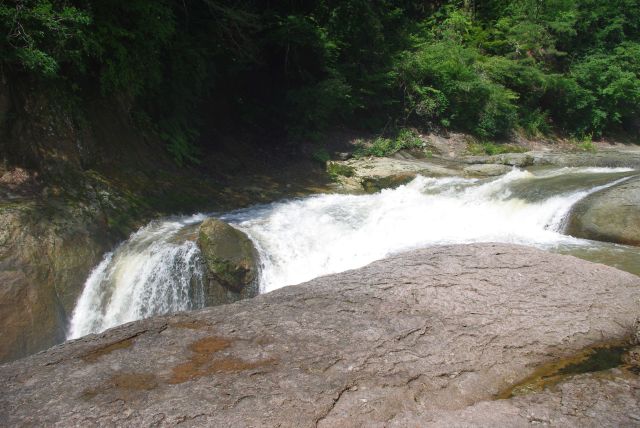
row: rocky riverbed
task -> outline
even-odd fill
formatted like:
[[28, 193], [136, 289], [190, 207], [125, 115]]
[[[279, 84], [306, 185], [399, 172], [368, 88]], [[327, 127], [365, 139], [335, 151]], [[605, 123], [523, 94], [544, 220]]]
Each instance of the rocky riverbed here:
[[527, 425], [542, 422], [553, 426], [636, 425], [639, 419], [640, 387], [637, 376], [620, 369], [570, 377], [548, 390], [497, 401], [498, 397], [547, 363], [568, 358], [586, 348], [606, 342], [630, 342], [637, 339], [640, 298], [640, 278], [608, 267], [524, 247], [498, 244], [435, 247], [401, 254], [360, 269], [325, 277], [229, 305], [136, 322], [58, 346], [44, 352], [0, 367], [4, 391], [0, 398], [0, 425], [113, 425], [126, 426], [186, 424], [190, 426], [373, 426]]

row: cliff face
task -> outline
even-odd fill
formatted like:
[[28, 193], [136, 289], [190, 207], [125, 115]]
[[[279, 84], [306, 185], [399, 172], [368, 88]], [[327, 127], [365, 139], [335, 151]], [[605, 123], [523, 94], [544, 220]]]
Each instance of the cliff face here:
[[538, 365], [575, 355], [579, 350], [599, 343], [626, 339], [634, 334], [640, 301], [640, 278], [604, 266], [528, 248], [498, 244], [471, 245], [437, 247], [398, 255], [358, 270], [328, 276], [229, 305], [136, 322], [57, 346], [47, 351], [0, 367], [4, 392], [0, 398], [0, 422], [5, 425], [139, 425], [260, 426], [368, 426], [446, 425], [453, 423], [520, 426], [536, 421], [565, 425], [596, 425], [606, 420], [632, 425], [640, 402], [638, 378], [612, 369], [603, 378], [591, 373], [566, 380], [555, 389], [495, 402], [496, 397], [533, 373]]

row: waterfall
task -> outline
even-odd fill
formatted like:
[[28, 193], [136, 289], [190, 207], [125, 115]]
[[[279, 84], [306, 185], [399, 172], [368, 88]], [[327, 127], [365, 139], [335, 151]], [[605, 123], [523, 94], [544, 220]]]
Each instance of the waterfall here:
[[[221, 218], [249, 235], [259, 252], [261, 265], [260, 290], [264, 292], [299, 283], [324, 275], [360, 267], [394, 253], [415, 248], [444, 244], [482, 242], [520, 243], [548, 249], [600, 245], [561, 234], [563, 221], [575, 203], [589, 194], [628, 178], [632, 170], [605, 168], [562, 168], [533, 172], [516, 169], [501, 177], [488, 179], [418, 177], [409, 184], [370, 195], [318, 195], [253, 207], [225, 214]], [[141, 229], [103, 259], [90, 275], [75, 309], [68, 338], [102, 331], [113, 326], [154, 315], [203, 307], [203, 269], [197, 244], [187, 237], [205, 216], [197, 216], [154, 222]]]
[[107, 254], [102, 261], [90, 274], [85, 284], [83, 292], [75, 308], [69, 330], [68, 338], [76, 338], [90, 333], [99, 332], [121, 324], [159, 314], [196, 309], [204, 306], [203, 285], [203, 269], [199, 257], [200, 253], [196, 243], [191, 240], [183, 240], [175, 239], [181, 230], [204, 219], [202, 215], [184, 219], [172, 220], [151, 223], [138, 231], [111, 253]]

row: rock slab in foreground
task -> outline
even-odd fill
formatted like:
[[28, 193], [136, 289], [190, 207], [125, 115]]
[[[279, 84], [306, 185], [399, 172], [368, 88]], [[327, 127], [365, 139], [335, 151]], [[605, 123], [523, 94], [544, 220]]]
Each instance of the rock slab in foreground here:
[[592, 194], [576, 204], [572, 210], [567, 226], [567, 233], [573, 236], [590, 239], [623, 244], [640, 246], [640, 175], [611, 187]]
[[[610, 386], [593, 383], [587, 378], [568, 381], [570, 391], [546, 392], [507, 400], [491, 401], [494, 396], [531, 374], [535, 367], [598, 342], [632, 335], [640, 306], [640, 278], [608, 267], [528, 248], [498, 244], [438, 247], [401, 254], [361, 269], [321, 278], [229, 305], [131, 323], [95, 336], [87, 337], [1, 367], [0, 425], [164, 425], [182, 423], [188, 426], [384, 426], [472, 424], [494, 425], [534, 422], [543, 409], [553, 426], [607, 420], [606, 412], [623, 424], [632, 424], [639, 405], [637, 381], [613, 381]], [[562, 406], [562, 399], [573, 396], [586, 411], [585, 419], [572, 419], [575, 405]], [[605, 413], [589, 416], [589, 402], [592, 393], [610, 403], [596, 408]]]

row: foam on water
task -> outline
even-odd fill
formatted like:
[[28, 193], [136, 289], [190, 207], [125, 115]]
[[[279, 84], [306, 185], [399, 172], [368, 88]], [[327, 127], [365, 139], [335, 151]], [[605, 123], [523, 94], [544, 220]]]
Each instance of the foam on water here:
[[[443, 244], [482, 242], [521, 243], [545, 248], [576, 247], [590, 243], [561, 234], [563, 222], [573, 205], [588, 194], [626, 179], [620, 175], [632, 170], [616, 168], [563, 168], [533, 172], [516, 169], [501, 177], [483, 180], [460, 178], [417, 178], [407, 185], [369, 195], [321, 195], [257, 206], [220, 216], [249, 235], [258, 249], [261, 261], [260, 292], [268, 292], [284, 286], [303, 282], [319, 276], [360, 267], [391, 254], [410, 249]], [[116, 325], [157, 314], [194, 309], [203, 306], [203, 270], [197, 245], [190, 240], [176, 241], [175, 237], [180, 231], [201, 221], [206, 217], [202, 215], [151, 223], [134, 234], [101, 262], [90, 275], [75, 309], [69, 332], [71, 338], [102, 331]], [[516, 194], [524, 188], [535, 190], [536, 200], [528, 200]], [[557, 183], [560, 176], [572, 178], [564, 188]], [[589, 184], [582, 185], [582, 177], [589, 178]]]

